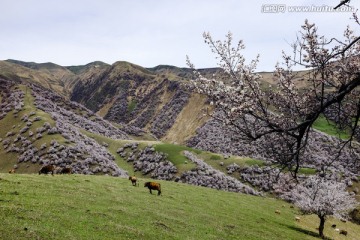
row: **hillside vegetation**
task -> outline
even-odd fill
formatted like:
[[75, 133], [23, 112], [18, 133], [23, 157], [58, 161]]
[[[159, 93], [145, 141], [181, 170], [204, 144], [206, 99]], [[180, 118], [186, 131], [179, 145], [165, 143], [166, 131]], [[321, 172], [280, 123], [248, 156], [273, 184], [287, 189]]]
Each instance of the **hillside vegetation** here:
[[[0, 76], [7, 79], [22, 80], [28, 82], [35, 82], [72, 100], [83, 104], [88, 108], [108, 120], [119, 123], [127, 123], [146, 130], [159, 139], [168, 142], [194, 146], [191, 139], [199, 135], [197, 131], [211, 119], [209, 115], [215, 110], [208, 105], [206, 97], [187, 92], [181, 85], [193, 77], [191, 69], [162, 65], [147, 69], [134, 64], [122, 61], [110, 65], [99, 61], [79, 66], [70, 66], [64, 67], [51, 63], [36, 63], [13, 60], [0, 61]], [[324, 118], [318, 121], [314, 127], [329, 134], [338, 135], [334, 126]], [[295, 83], [298, 87], [306, 89], [308, 71], [299, 71], [296, 76]], [[262, 84], [267, 89], [269, 85], [276, 86], [271, 72], [261, 72]], [[205, 76], [210, 76], [220, 70], [216, 68], [198, 70]], [[347, 133], [343, 130], [340, 137], [346, 137]]]
[[[295, 222], [294, 217], [298, 212], [282, 201], [267, 198], [251, 196], [220, 191], [171, 182], [161, 181], [163, 192], [162, 196], [152, 195], [143, 186], [145, 179], [140, 179], [140, 187], [133, 187], [127, 179], [102, 176], [64, 175], [51, 176], [22, 174], [20, 175], [0, 174], [0, 239], [14, 240], [31, 239], [150, 239], [291, 239], [316, 239], [316, 217], [301, 217], [301, 222]], [[342, 223], [331, 219], [327, 222], [325, 235], [331, 238], [340, 239], [355, 239], [360, 233], [360, 227], [350, 223]], [[329, 226], [334, 223], [349, 232], [347, 237], [341, 236]], [[282, 214], [274, 214], [275, 210], [280, 210]]]
[[[0, 239], [316, 239], [318, 220], [316, 216], [301, 216], [301, 222], [294, 222], [294, 216], [300, 214], [288, 204], [270, 197], [283, 194], [285, 184], [275, 184], [279, 181], [288, 181], [289, 174], [266, 161], [261, 151], [261, 141], [251, 145], [236, 138], [236, 132], [211, 117], [211, 113], [217, 113], [206, 97], [192, 92], [181, 83], [188, 81], [191, 71], [164, 65], [149, 70], [127, 62], [118, 62], [112, 65], [96, 62], [82, 66], [62, 67], [52, 63], [38, 64], [12, 60], [0, 62], [0, 81], [9, 83], [11, 87], [0, 88]], [[305, 175], [314, 174], [319, 168], [311, 158], [326, 159], [331, 153], [331, 144], [348, 135], [346, 129], [339, 134], [334, 123], [323, 116], [314, 124], [314, 134], [309, 140], [317, 143], [309, 150], [309, 162], [299, 172]], [[325, 235], [332, 239], [356, 239], [360, 234], [359, 226], [330, 219], [326, 222]], [[42, 176], [34, 175], [43, 164], [53, 164], [60, 168], [71, 165], [75, 175]], [[349, 172], [346, 162], [336, 162], [332, 171], [355, 183], [351, 189], [358, 196], [358, 172]], [[163, 196], [150, 195], [142, 184], [150, 179], [162, 182]], [[126, 178], [129, 174], [140, 178], [140, 187], [133, 187]], [[341, 236], [330, 227], [333, 223], [349, 232], [347, 237]], [[266, 73], [264, 87], [271, 83], [271, 73]], [[216, 69], [202, 70], [205, 74], [215, 73]], [[16, 174], [6, 174], [11, 168], [16, 168]], [[91, 111], [78, 103], [86, 104]], [[275, 210], [280, 210], [282, 214], [275, 214]], [[221, 189], [229, 192], [214, 190]]]
[[[0, 131], [0, 139], [8, 139], [14, 142], [19, 132], [28, 125], [26, 120], [25, 122], [23, 116], [30, 116], [29, 118], [33, 123], [30, 125], [28, 130], [23, 135], [31, 136], [31, 131], [35, 136], [37, 132], [36, 129], [43, 126], [46, 122], [55, 127], [55, 122], [48, 113], [38, 109], [34, 106], [34, 98], [31, 94], [31, 89], [23, 85], [19, 85], [17, 89], [25, 93], [23, 98], [24, 106], [20, 114], [14, 112], [10, 112], [2, 119], [0, 121], [1, 126]], [[18, 164], [18, 158], [21, 153], [8, 151], [3, 146], [3, 140], [0, 149], [0, 172], [6, 172], [10, 169], [12, 169], [14, 165], [18, 166], [17, 171], [21, 173], [29, 173], [38, 172], [39, 165], [29, 164], [30, 160], [27, 164]], [[32, 144], [38, 149], [40, 149], [42, 144], [50, 145], [51, 140], [57, 141], [60, 144], [69, 144], [60, 134], [45, 134], [40, 138], [34, 138]]]

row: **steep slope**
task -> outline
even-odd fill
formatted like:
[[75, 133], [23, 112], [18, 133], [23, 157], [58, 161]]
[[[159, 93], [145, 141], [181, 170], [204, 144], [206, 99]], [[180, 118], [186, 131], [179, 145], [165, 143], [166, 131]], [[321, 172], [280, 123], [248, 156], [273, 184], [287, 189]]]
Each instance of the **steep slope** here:
[[1, 97], [0, 118], [0, 140], [1, 144], [0, 153], [1, 158], [0, 171], [4, 172], [14, 168], [19, 172], [36, 172], [40, 165], [47, 164], [52, 164], [60, 167], [71, 166], [74, 172], [86, 174], [106, 173], [115, 176], [127, 176], [126, 172], [118, 167], [114, 162], [114, 157], [102, 146], [92, 139], [81, 133], [78, 129], [83, 129], [90, 132], [101, 134], [108, 137], [121, 139], [128, 138], [127, 134], [98, 117], [79, 104], [69, 102], [61, 96], [34, 84], [29, 86], [17, 84], [13, 81], [1, 79], [0, 83], [2, 87], [0, 90]]
[[[192, 73], [190, 69], [163, 65], [146, 69], [140, 66], [126, 62], [117, 62], [111, 65], [100, 62], [94, 62], [86, 65], [65, 67], [65, 71], [71, 71], [71, 73], [63, 77], [61, 82], [64, 86], [60, 92], [69, 94], [71, 100], [81, 103], [99, 115], [112, 122], [119, 124], [127, 133], [141, 138], [144, 133], [138, 130], [138, 127], [150, 133], [149, 139], [158, 139], [168, 142], [182, 144], [215, 152], [249, 156], [260, 159], [267, 159], [266, 149], [262, 149], [262, 143], [249, 144], [239, 141], [236, 137], [236, 133], [229, 128], [223, 126], [210, 117], [214, 110], [208, 103], [206, 97], [194, 93], [188, 90], [185, 85]], [[0, 71], [0, 74], [9, 75], [19, 80], [24, 79], [18, 76], [27, 76], [26, 81], [31, 81], [31, 77], [46, 88], [54, 88], [55, 84], [50, 84], [48, 79], [37, 80], [46, 73], [48, 77], [52, 69], [64, 69], [54, 64], [45, 64], [27, 63], [11, 60], [17, 64], [6, 62], [12, 66], [8, 71]], [[337, 139], [315, 132], [313, 139], [322, 139], [315, 147], [309, 146], [309, 159], [325, 159], [334, 152], [326, 150], [329, 142], [336, 143]], [[302, 70], [295, 79], [297, 87], [306, 88], [308, 72]], [[266, 88], [269, 84], [274, 85], [272, 73], [260, 73], [263, 77], [262, 87]], [[218, 72], [218, 68], [200, 70], [203, 75], [210, 76]], [[344, 157], [350, 159], [355, 157], [346, 153]], [[315, 156], [310, 156], [312, 151], [316, 151]], [[320, 145], [323, 150], [316, 150]], [[317, 165], [308, 166], [315, 169]], [[353, 166], [355, 170], [359, 166]]]
[[84, 73], [78, 76], [78, 79], [74, 86], [71, 96], [71, 100], [79, 102], [109, 120], [119, 123], [126, 123], [148, 130], [158, 138], [164, 137], [169, 129], [172, 127], [178, 115], [187, 103], [191, 95], [180, 83], [180, 78], [173, 74], [157, 74], [151, 71], [136, 65], [125, 62], [118, 62], [107, 68], [103, 68], [95, 74], [85, 77]]
[[[203, 124], [209, 117], [204, 115], [203, 109], [206, 104], [206, 99], [190, 92], [186, 90], [182, 83], [187, 82], [192, 73], [190, 69], [171, 66], [160, 66], [148, 69], [126, 62], [118, 62], [112, 65], [97, 61], [85, 65], [64, 67], [51, 63], [42, 63], [26, 62], [15, 60], [0, 61], [0, 75], [5, 79], [18, 80], [18, 82], [35, 82], [48, 89], [53, 90], [62, 95], [84, 105], [101, 116], [113, 122], [130, 124], [148, 131], [156, 138], [183, 144], [195, 134], [195, 130]], [[215, 68], [201, 70], [204, 75], [210, 75], [219, 70]]]
[[99, 75], [111, 65], [98, 61], [84, 65], [72, 66], [67, 66], [66, 68], [71, 71], [74, 75], [67, 78], [65, 82], [65, 88], [67, 92], [68, 97], [70, 97], [72, 93], [75, 84], [80, 81], [86, 81], [89, 79], [95, 78]]

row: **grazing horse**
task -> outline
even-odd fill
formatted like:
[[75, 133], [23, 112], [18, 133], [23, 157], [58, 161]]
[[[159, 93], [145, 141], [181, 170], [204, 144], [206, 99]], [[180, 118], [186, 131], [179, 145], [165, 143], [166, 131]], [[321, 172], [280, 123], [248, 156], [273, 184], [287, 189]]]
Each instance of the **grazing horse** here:
[[72, 172], [72, 168], [70, 167], [64, 167], [66, 168], [62, 168], [60, 172], [60, 174], [71, 174]]
[[160, 183], [154, 182], [146, 182], [144, 185], [144, 187], [148, 187], [149, 191], [150, 189], [150, 194], [152, 194], [152, 190], [156, 190], [158, 191], [158, 195], [162, 194], [161, 193], [161, 187]]
[[42, 167], [39, 171], [39, 175], [42, 174], [48, 174], [50, 171], [52, 175], [54, 175], [55, 167], [52, 165], [46, 165]]
[[137, 183], [137, 178], [134, 176], [130, 176], [129, 179], [132, 183], [133, 186], [138, 186]]
[[12, 169], [8, 171], [10, 175], [11, 174], [13, 174], [17, 171], [14, 169]]

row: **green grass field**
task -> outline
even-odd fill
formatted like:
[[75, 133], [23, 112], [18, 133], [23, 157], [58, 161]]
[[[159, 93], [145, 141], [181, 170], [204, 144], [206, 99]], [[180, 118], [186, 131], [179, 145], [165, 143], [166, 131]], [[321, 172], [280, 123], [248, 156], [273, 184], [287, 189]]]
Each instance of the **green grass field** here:
[[[311, 216], [299, 223], [294, 221], [294, 216], [299, 213], [288, 204], [271, 198], [257, 197], [221, 191], [172, 182], [161, 181], [163, 192], [162, 196], [152, 195], [143, 186], [143, 182], [147, 179], [140, 179], [140, 187], [133, 187], [127, 179], [103, 176], [65, 175], [50, 176], [30, 174], [0, 174], [0, 239], [12, 240], [33, 239], [87, 239], [213, 239], [300, 239], [315, 239], [317, 222], [316, 217]], [[355, 239], [356, 234], [360, 234], [360, 227], [349, 223], [343, 223], [350, 234], [346, 237], [335, 239]], [[334, 231], [329, 227], [333, 221], [329, 220], [326, 225], [325, 234], [331, 237]], [[274, 213], [278, 208], [282, 214]]]
[[329, 121], [322, 115], [314, 122], [314, 123], [312, 127], [316, 129], [332, 136], [335, 136], [342, 139], [348, 139], [350, 136], [348, 132], [344, 130], [339, 130], [333, 122]]

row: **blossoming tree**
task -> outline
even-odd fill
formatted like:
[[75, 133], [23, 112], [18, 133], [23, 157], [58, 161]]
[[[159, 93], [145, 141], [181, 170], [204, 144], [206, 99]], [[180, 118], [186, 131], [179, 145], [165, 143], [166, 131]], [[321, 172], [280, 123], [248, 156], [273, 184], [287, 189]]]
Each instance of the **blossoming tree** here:
[[[336, 145], [330, 147], [336, 150], [336, 154], [329, 154], [329, 160], [323, 163], [323, 169], [326, 173], [326, 166], [332, 165], [334, 161], [342, 158], [347, 161], [360, 158], [359, 151], [348, 151], [347, 156], [342, 156], [344, 148], [351, 148], [354, 139], [360, 139], [359, 129], [360, 109], [360, 41], [360, 37], [356, 37], [351, 29], [347, 28], [341, 41], [334, 38], [327, 40], [324, 36], [320, 36], [315, 25], [310, 23], [306, 20], [298, 39], [293, 45], [293, 54], [289, 55], [283, 54], [283, 64], [277, 64], [273, 73], [273, 79], [276, 84], [264, 85], [261, 75], [256, 72], [259, 56], [246, 65], [242, 51], [245, 47], [242, 40], [233, 46], [233, 38], [231, 33], [227, 33], [225, 41], [215, 41], [208, 32], [203, 34], [204, 39], [218, 59], [221, 71], [211, 77], [203, 77], [187, 57], [187, 64], [193, 69], [195, 78], [191, 85], [199, 93], [206, 94], [211, 102], [221, 114], [215, 115], [218, 119], [236, 130], [236, 134], [239, 139], [258, 142], [258, 149], [262, 148], [266, 154], [266, 158], [291, 171], [296, 179], [300, 168], [311, 153], [308, 149], [309, 139], [313, 131], [314, 122], [321, 117], [330, 112], [339, 127], [349, 132], [347, 139], [338, 141]], [[294, 66], [301, 66], [308, 70], [301, 76], [293, 70]], [[355, 22], [359, 22], [354, 14]]]
[[353, 209], [357, 203], [355, 199], [346, 191], [346, 185], [338, 182], [326, 180], [322, 178], [315, 176], [310, 176], [306, 181], [299, 185], [291, 191], [294, 200], [294, 204], [305, 214], [315, 214], [319, 217], [320, 221], [319, 228], [319, 233], [320, 237], [324, 238], [324, 225], [327, 217], [333, 215], [338, 217], [342, 217], [346, 215], [346, 211]]

